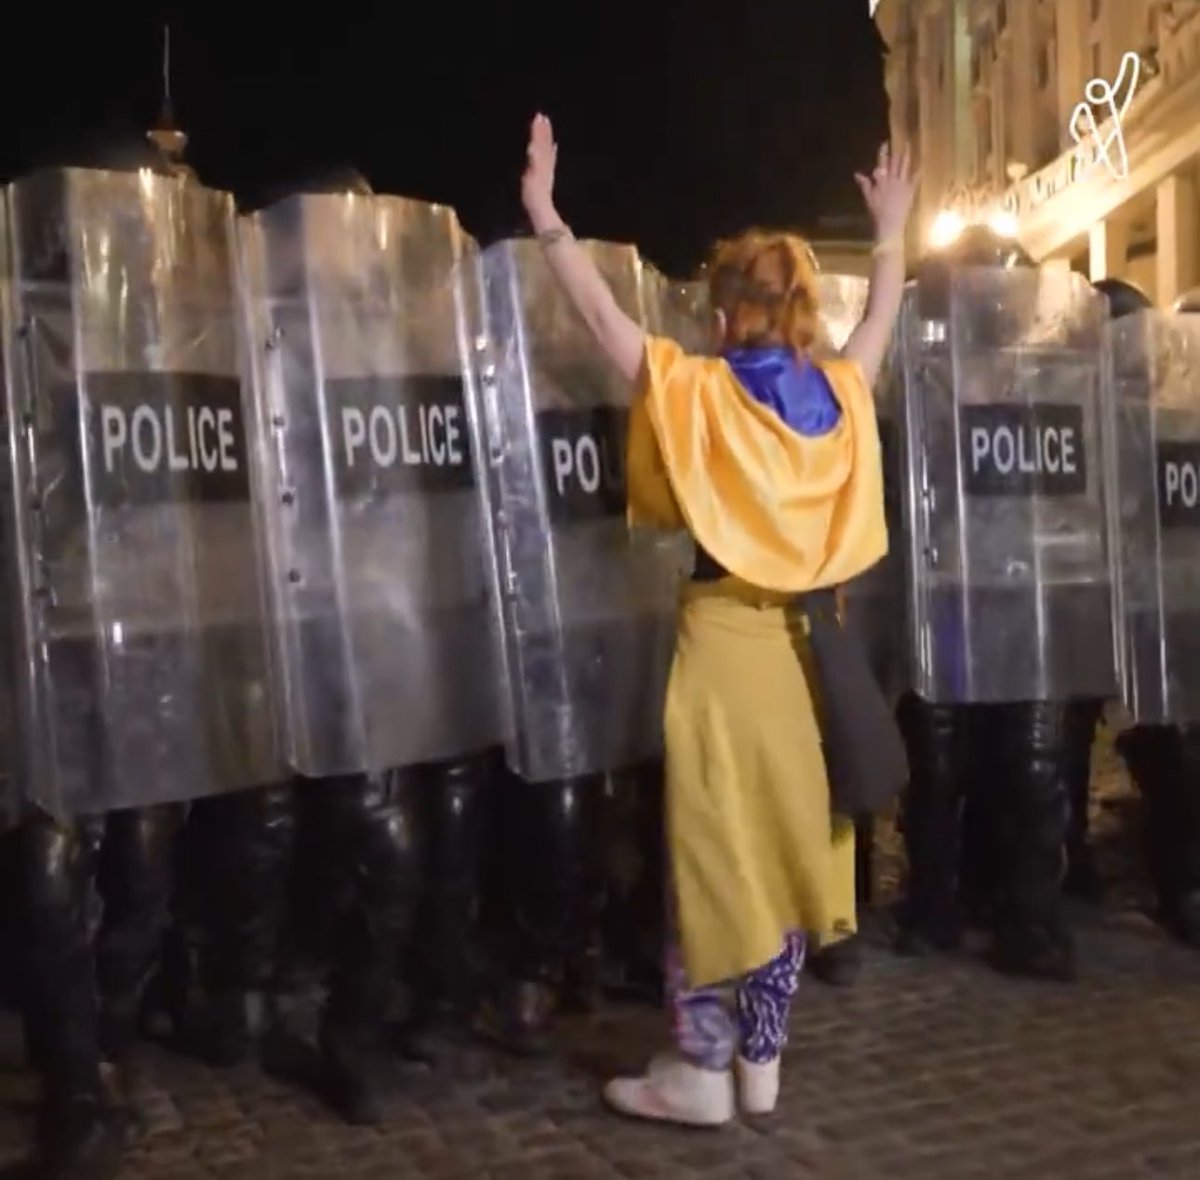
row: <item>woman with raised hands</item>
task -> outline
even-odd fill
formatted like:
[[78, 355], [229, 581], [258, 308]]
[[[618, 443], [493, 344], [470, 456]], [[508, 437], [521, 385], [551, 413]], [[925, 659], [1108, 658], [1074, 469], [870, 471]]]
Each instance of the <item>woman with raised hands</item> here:
[[[609, 1081], [605, 1100], [623, 1114], [693, 1125], [721, 1125], [741, 1110], [757, 1116], [774, 1110], [791, 1001], [799, 982], [808, 932], [830, 929], [836, 904], [829, 787], [814, 702], [807, 622], [796, 596], [843, 583], [878, 562], [887, 549], [879, 439], [871, 390], [888, 347], [904, 285], [903, 233], [914, 191], [907, 154], [882, 149], [873, 175], [857, 177], [878, 235], [867, 312], [838, 358], [818, 364], [809, 357], [818, 324], [816, 261], [806, 242], [785, 232], [753, 231], [716, 247], [709, 268], [714, 356], [690, 356], [672, 340], [652, 336], [622, 311], [603, 277], [556, 210], [553, 195], [557, 150], [549, 120], [540, 115], [532, 123], [521, 196], [548, 265], [608, 360], [636, 387], [627, 447], [628, 512], [631, 525], [688, 529], [696, 542], [697, 566], [683, 595], [665, 712], [667, 835], [674, 937], [667, 964], [676, 1049], [653, 1060], [643, 1076]], [[720, 988], [734, 984], [734, 1011], [727, 1011]]]

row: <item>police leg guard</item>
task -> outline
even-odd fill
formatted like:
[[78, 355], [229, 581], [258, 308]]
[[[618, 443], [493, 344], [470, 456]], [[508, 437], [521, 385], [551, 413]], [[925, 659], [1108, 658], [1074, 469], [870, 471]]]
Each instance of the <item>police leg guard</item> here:
[[129, 1057], [137, 1037], [143, 990], [159, 958], [169, 910], [175, 840], [183, 814], [176, 805], [125, 809], [108, 815], [97, 861], [97, 889], [103, 904], [103, 915], [95, 946], [97, 976], [100, 1004], [100, 1044], [106, 1060], [120, 1065]]
[[605, 776], [603, 787], [602, 861], [604, 898], [600, 921], [603, 991], [618, 998], [660, 1004], [664, 996], [663, 949], [665, 942], [665, 856], [663, 764], [660, 759]]
[[352, 888], [347, 912], [336, 937], [327, 1003], [321, 1016], [322, 1095], [347, 1122], [367, 1126], [382, 1120], [382, 1076], [387, 1064], [386, 1031], [398, 956], [415, 919], [419, 874], [418, 822], [419, 776], [410, 770], [324, 781], [303, 794], [302, 823], [321, 823], [329, 837], [329, 849]]
[[1125, 732], [1118, 740], [1117, 748], [1144, 799], [1144, 852], [1147, 868], [1156, 892], [1159, 920], [1168, 931], [1185, 943], [1200, 948], [1200, 728], [1142, 725]]
[[421, 865], [421, 891], [415, 931], [404, 966], [411, 990], [410, 1032], [421, 1032], [440, 1024], [464, 1031], [470, 1026], [480, 999], [483, 982], [482, 942], [478, 919], [482, 868], [481, 862], [488, 791], [497, 768], [493, 757], [483, 756], [422, 767], [419, 788], [419, 821], [424, 852]]
[[1087, 902], [1099, 902], [1103, 894], [1103, 882], [1097, 869], [1089, 837], [1089, 812], [1092, 754], [1097, 726], [1103, 711], [1104, 701], [1086, 699], [1069, 703], [1071, 729], [1068, 755], [1070, 815], [1067, 842], [1067, 871], [1064, 883], [1064, 893]]
[[969, 744], [970, 711], [968, 707], [933, 705], [912, 694], [903, 701], [897, 713], [909, 756], [910, 780], [903, 802], [903, 830], [908, 863], [907, 893], [897, 913], [901, 930], [897, 950], [905, 955], [956, 948], [962, 935], [956, 892], [960, 840], [959, 811], [965, 788], [965, 749]]
[[18, 863], [17, 879], [21, 887], [19, 935], [22, 1004], [27, 1036], [44, 1082], [38, 1121], [39, 1174], [54, 1177], [108, 1177], [117, 1173], [127, 1138], [127, 1122], [111, 1103], [102, 1080], [96, 992], [95, 962], [89, 935], [88, 913], [99, 828], [95, 821], [61, 826], [41, 816], [28, 819], [19, 831], [14, 848]]
[[194, 919], [198, 946], [198, 973], [204, 995], [202, 1005], [180, 1032], [181, 1047], [215, 1067], [233, 1067], [254, 1053], [255, 1035], [251, 1010], [255, 1001], [261, 1002], [273, 987], [287, 904], [295, 837], [294, 788], [289, 784], [244, 791], [195, 802], [189, 819], [190, 869], [197, 877], [189, 891], [198, 901]]
[[993, 964], [1003, 972], [1066, 982], [1075, 976], [1074, 946], [1063, 908], [1062, 877], [1070, 807], [1071, 739], [1076, 730], [1067, 703], [1040, 701], [987, 706], [988, 728], [985, 758], [1003, 772], [993, 776], [993, 806], [999, 820], [1002, 886], [995, 922]]
[[505, 855], [514, 886], [511, 937], [508, 943], [509, 971], [493, 1009], [486, 1014], [485, 1034], [517, 1054], [538, 1054], [548, 1049], [549, 1026], [557, 1001], [587, 1001], [598, 977], [599, 914], [603, 899], [599, 833], [603, 807], [603, 777], [598, 775], [541, 783], [511, 782], [513, 824], [506, 830]]
[[998, 804], [1003, 788], [996, 778], [1003, 771], [983, 752], [989, 749], [987, 719], [989, 715], [986, 707], [975, 707], [971, 712], [973, 721], [972, 740], [979, 743], [969, 778], [966, 783], [961, 812], [958, 875], [958, 894], [961, 909], [970, 925], [983, 930], [992, 930], [1003, 885], [1002, 855], [1000, 831], [1003, 818]]

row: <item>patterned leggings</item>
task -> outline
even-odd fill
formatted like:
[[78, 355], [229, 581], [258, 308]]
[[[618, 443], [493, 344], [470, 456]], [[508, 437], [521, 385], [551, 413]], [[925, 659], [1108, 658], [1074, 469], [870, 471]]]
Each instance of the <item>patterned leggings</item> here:
[[737, 981], [735, 993], [736, 1021], [725, 1005], [719, 986], [687, 990], [679, 947], [671, 947], [667, 962], [668, 984], [677, 1044], [681, 1054], [694, 1064], [706, 1069], [721, 1070], [729, 1068], [737, 1051], [750, 1063], [761, 1064], [775, 1059], [786, 1045], [788, 1018], [805, 959], [806, 940], [803, 933], [788, 934], [783, 950], [776, 958]]

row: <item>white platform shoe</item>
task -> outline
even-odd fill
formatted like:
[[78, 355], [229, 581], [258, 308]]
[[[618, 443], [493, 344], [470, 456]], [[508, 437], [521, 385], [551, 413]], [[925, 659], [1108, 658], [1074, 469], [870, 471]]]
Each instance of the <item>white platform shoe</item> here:
[[607, 1083], [603, 1092], [605, 1100], [614, 1110], [629, 1116], [696, 1127], [720, 1127], [732, 1120], [735, 1113], [735, 1092], [732, 1071], [705, 1070], [686, 1061], [674, 1054], [664, 1054], [653, 1059], [644, 1076], [637, 1078], [618, 1078]]
[[781, 1058], [777, 1057], [770, 1061], [760, 1064], [752, 1063], [739, 1056], [736, 1062], [737, 1085], [740, 1106], [743, 1113], [754, 1118], [773, 1114], [777, 1104], [780, 1088]]

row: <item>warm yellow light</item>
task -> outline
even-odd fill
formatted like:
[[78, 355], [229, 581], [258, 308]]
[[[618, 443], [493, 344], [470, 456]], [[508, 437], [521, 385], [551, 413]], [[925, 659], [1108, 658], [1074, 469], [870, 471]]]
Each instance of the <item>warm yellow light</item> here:
[[953, 210], [944, 209], [937, 214], [933, 222], [930, 232], [930, 244], [936, 249], [943, 249], [951, 245], [962, 233], [965, 227], [964, 221], [960, 214]]
[[988, 225], [992, 232], [998, 236], [1012, 239], [1017, 236], [1018, 224], [1015, 215], [1010, 211], [1001, 209], [993, 212], [989, 218]]

